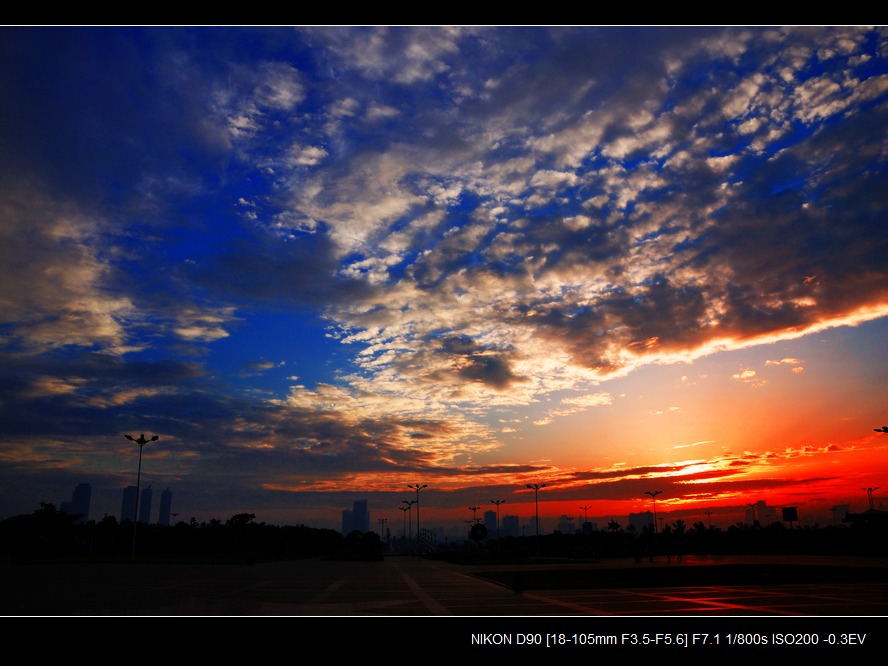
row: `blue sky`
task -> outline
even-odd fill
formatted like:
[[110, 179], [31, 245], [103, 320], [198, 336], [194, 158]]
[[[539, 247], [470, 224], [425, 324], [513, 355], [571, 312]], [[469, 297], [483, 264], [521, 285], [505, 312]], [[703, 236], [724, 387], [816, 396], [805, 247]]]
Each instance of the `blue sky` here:
[[[548, 479], [552, 499], [611, 502], [601, 513], [644, 509], [642, 487], [660, 483], [679, 506], [690, 506], [675, 476], [704, 488], [694, 507], [745, 505], [743, 493], [816, 506], [860, 501], [859, 485], [878, 485], [887, 468], [883, 440], [872, 429], [885, 421], [886, 250], [888, 65], [884, 27], [701, 27], [185, 26], [181, 27], [5, 27], [0, 48], [0, 192], [0, 515], [10, 516], [67, 499], [77, 482], [93, 483], [94, 517], [118, 513], [121, 488], [134, 482], [137, 450], [122, 434], [159, 434], [159, 442], [146, 448], [143, 483], [173, 490], [174, 510], [206, 520], [249, 510], [260, 520], [338, 526], [339, 511], [366, 497], [376, 515], [404, 499], [407, 484], [425, 482], [430, 518], [500, 494], [526, 509], [525, 483]], [[698, 465], [769, 459], [778, 441], [784, 463], [706, 481]], [[856, 474], [834, 472], [836, 451], [853, 452]], [[805, 447], [824, 452], [815, 467], [791, 467]], [[802, 474], [810, 482], [790, 496], [773, 495]], [[691, 462], [676, 447], [700, 451]]]

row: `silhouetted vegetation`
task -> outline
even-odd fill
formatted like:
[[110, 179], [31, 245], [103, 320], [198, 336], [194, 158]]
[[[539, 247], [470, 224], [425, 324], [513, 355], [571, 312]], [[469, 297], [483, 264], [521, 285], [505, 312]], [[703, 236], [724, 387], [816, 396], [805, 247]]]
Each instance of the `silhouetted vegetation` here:
[[[655, 533], [652, 527], [639, 531], [611, 520], [606, 530], [567, 534], [556, 532], [539, 536], [539, 552], [535, 537], [511, 537], [468, 543], [453, 542], [424, 552], [424, 556], [459, 559], [520, 560], [538, 556], [576, 560], [602, 560], [620, 558], [681, 560], [685, 555], [883, 555], [888, 553], [888, 526], [884, 521], [838, 526], [789, 527], [779, 522], [768, 525], [738, 523], [724, 530], [697, 522], [690, 526], [678, 519]], [[223, 522], [217, 519], [199, 523], [194, 518], [169, 526], [139, 524], [136, 530], [135, 552], [139, 561], [232, 562], [245, 563], [315, 557], [330, 559], [373, 561], [382, 560], [388, 548], [377, 533], [356, 531], [344, 537], [338, 531], [304, 526], [278, 526], [256, 521], [253, 513], [240, 513]], [[79, 522], [80, 516], [67, 514], [51, 504], [41, 503], [39, 510], [0, 522], [0, 556], [19, 562], [57, 560], [111, 561], [133, 558], [133, 523], [108, 516], [99, 521]]]
[[[556, 532], [539, 536], [539, 557], [575, 560], [604, 560], [616, 558], [633, 558], [639, 561], [656, 560], [680, 561], [685, 555], [706, 556], [731, 555], [839, 555], [882, 556], [888, 553], [888, 524], [796, 527], [791, 528], [779, 522], [765, 526], [739, 523], [724, 530], [698, 522], [689, 527], [679, 520], [655, 533], [652, 526], [640, 531], [630, 528], [624, 529], [612, 520], [607, 530], [570, 534]], [[483, 544], [483, 550], [455, 546], [432, 555], [457, 561], [470, 558], [476, 561], [479, 553], [492, 562], [513, 561], [536, 557], [537, 545], [534, 537], [508, 537]]]
[[347, 535], [344, 540], [336, 549], [331, 557], [335, 559], [369, 561], [380, 561], [384, 558], [385, 547], [379, 535], [374, 532], [361, 532], [356, 530]]
[[[255, 515], [246, 513], [233, 516], [224, 523], [217, 519], [200, 523], [194, 519], [171, 526], [139, 524], [136, 531], [136, 555], [140, 561], [207, 561], [248, 562], [328, 556], [343, 551], [344, 538], [338, 531], [304, 526], [275, 526], [255, 521]], [[42, 503], [34, 514], [17, 516], [0, 522], [0, 556], [17, 561], [56, 560], [112, 560], [131, 559], [133, 552], [133, 525], [131, 521], [119, 522], [110, 515], [97, 522], [78, 523], [79, 516], [66, 514], [51, 504]]]

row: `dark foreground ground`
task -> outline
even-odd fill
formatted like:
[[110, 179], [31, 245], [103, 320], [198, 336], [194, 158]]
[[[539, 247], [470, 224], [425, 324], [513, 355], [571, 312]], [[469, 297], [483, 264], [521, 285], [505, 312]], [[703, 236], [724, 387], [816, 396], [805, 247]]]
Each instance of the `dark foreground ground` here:
[[597, 562], [535, 561], [519, 564], [453, 563], [410, 556], [386, 556], [383, 561], [292, 560], [255, 564], [151, 564], [138, 562], [31, 564], [3, 563], [2, 615], [13, 616], [485, 616], [490, 617], [571, 615], [614, 616], [888, 616], [888, 557], [711, 557], [687, 556], [680, 560], [639, 561], [629, 558]]
[[491, 562], [451, 562], [408, 556], [386, 556], [382, 561], [292, 560], [255, 564], [152, 564], [139, 562], [30, 564], [0, 563], [3, 624], [9, 645], [27, 644], [31, 654], [65, 659], [106, 649], [110, 659], [132, 654], [141, 660], [166, 660], [187, 650], [203, 659], [223, 661], [238, 656], [352, 661], [413, 655], [418, 663], [435, 663], [570, 658], [632, 664], [638, 659], [713, 665], [719, 659], [795, 658], [817, 663], [827, 660], [883, 660], [888, 651], [888, 557], [685, 557], [681, 560], [535, 561], [508, 565]]

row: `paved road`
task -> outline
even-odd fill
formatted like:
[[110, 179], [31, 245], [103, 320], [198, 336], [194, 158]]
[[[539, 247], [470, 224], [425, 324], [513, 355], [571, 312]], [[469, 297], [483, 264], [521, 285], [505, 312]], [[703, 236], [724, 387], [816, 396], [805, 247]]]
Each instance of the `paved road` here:
[[380, 562], [345, 562], [314, 559], [246, 565], [158, 565], [133, 563], [28, 565], [3, 564], [2, 614], [6, 616], [242, 616], [384, 617], [453, 616], [461, 617], [624, 616], [668, 617], [673, 616], [863, 616], [888, 617], [888, 559], [862, 558], [685, 558], [681, 561], [637, 562], [633, 559], [588, 563], [541, 562], [517, 565], [461, 565], [407, 556], [391, 556]]
[[[172, 654], [193, 654], [211, 662], [256, 657], [353, 661], [409, 655], [424, 663], [579, 658], [587, 662], [679, 661], [685, 666], [764, 658], [774, 648], [785, 658], [865, 663], [883, 659], [888, 650], [888, 560], [856, 559], [826, 561], [815, 558], [686, 558], [680, 561], [541, 562], [511, 566], [455, 564], [406, 556], [392, 556], [379, 563], [307, 560], [245, 565], [150, 565], [141, 563], [29, 565], [0, 563], [4, 625], [8, 642], [25, 641], [31, 654], [68, 660], [75, 654], [97, 657], [105, 647], [115, 659], [125, 653], [145, 662], [168, 660]], [[794, 642], [776, 647], [777, 640]]]

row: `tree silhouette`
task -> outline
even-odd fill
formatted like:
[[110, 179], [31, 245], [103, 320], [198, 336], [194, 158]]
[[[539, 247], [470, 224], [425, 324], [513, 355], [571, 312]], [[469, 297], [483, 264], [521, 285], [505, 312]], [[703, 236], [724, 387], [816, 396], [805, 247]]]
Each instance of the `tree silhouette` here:
[[226, 525], [230, 527], [240, 527], [252, 524], [254, 524], [255, 514], [251, 513], [241, 513], [233, 516], [226, 521]]

